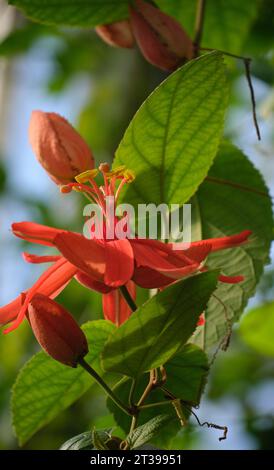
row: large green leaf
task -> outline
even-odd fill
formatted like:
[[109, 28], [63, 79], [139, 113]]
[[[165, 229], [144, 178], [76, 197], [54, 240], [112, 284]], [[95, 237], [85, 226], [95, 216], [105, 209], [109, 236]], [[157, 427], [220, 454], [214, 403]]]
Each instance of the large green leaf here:
[[[43, 352], [39, 352], [26, 364], [20, 372], [13, 388], [12, 401], [12, 405], [13, 423], [15, 431], [21, 445], [22, 445], [36, 432], [55, 417], [63, 410], [69, 406], [86, 392], [93, 383], [91, 377], [80, 367], [73, 369], [62, 365], [52, 359]], [[88, 340], [90, 351], [86, 357], [87, 362], [93, 366], [98, 371], [100, 371], [99, 356], [106, 340], [115, 328], [113, 324], [104, 320], [98, 320], [86, 323], [82, 328], [85, 333]]]
[[206, 175], [216, 154], [223, 128], [225, 110], [227, 106], [228, 90], [225, 74], [225, 68], [221, 54], [214, 52], [190, 62], [175, 72], [154, 91], [143, 104], [136, 114], [128, 128], [118, 148], [114, 162], [115, 166], [123, 164], [135, 171], [136, 179], [132, 184], [128, 185], [124, 193], [124, 200], [136, 206], [140, 203], [168, 203], [183, 204], [195, 191]]
[[[206, 6], [202, 41], [202, 45], [205, 47], [220, 49], [230, 52], [239, 53], [257, 13], [259, 2], [256, 0], [251, 1], [249, 0], [206, 0]], [[194, 39], [194, 30], [196, 11], [198, 1], [180, 0], [156, 0], [156, 3], [166, 12], [178, 20]]]
[[36, 21], [48, 24], [75, 26], [81, 26], [88, 27], [111, 22], [124, 18], [128, 16], [128, 0], [58, 0], [58, 2], [55, 0], [9, 0], [10, 4], [15, 6], [22, 10], [26, 16]]
[[210, 297], [216, 286], [218, 270], [197, 275], [176, 283], [153, 297], [142, 306], [118, 329], [111, 335], [102, 352], [102, 365], [105, 370], [121, 373], [131, 377], [137, 377], [142, 373], [167, 362], [186, 342], [195, 329], [199, 316], [204, 310]]
[[274, 343], [273, 339], [274, 335], [274, 302], [270, 302], [251, 310], [243, 319], [240, 324], [239, 332], [244, 341], [250, 346], [260, 353], [269, 356], [274, 356]]
[[[199, 405], [201, 394], [203, 390], [208, 372], [208, 364], [207, 357], [203, 351], [195, 345], [188, 344], [164, 365], [167, 373], [167, 380], [165, 386], [173, 395], [187, 402]], [[178, 421], [172, 421], [166, 425], [165, 430], [161, 431], [157, 440], [157, 444], [161, 446], [166, 446], [171, 439], [179, 431], [180, 426]], [[107, 403], [109, 410], [113, 413], [116, 423], [127, 433], [130, 426], [130, 418], [124, 413], [108, 398]], [[131, 379], [123, 379], [115, 386], [115, 391], [124, 402], [127, 402], [131, 384]], [[137, 402], [141, 396], [148, 382], [148, 374], [144, 374], [138, 380], [134, 395], [134, 401]], [[159, 408], [148, 408], [140, 413], [138, 421], [139, 425], [143, 424], [154, 417], [159, 413]], [[164, 392], [156, 388], [149, 396], [145, 403], [149, 404], [165, 400]], [[167, 399], [167, 406], [162, 407], [162, 413], [169, 413], [171, 417], [174, 417], [173, 409]]]
[[209, 302], [206, 314], [206, 323], [196, 334], [196, 340], [199, 345], [207, 349], [226, 336], [228, 325], [227, 317], [230, 323], [237, 320], [245, 307], [248, 299], [252, 296], [262, 273], [264, 264], [268, 261], [270, 245], [273, 235], [273, 224], [271, 200], [264, 182], [260, 174], [242, 152], [227, 141], [221, 147], [214, 164], [209, 173], [208, 177], [200, 187], [193, 201], [199, 208], [202, 239], [235, 234], [247, 229], [252, 231], [250, 242], [240, 247], [221, 251], [210, 255], [207, 264], [212, 268], [220, 268], [225, 275], [244, 275], [245, 279], [242, 283], [235, 285], [221, 283]]

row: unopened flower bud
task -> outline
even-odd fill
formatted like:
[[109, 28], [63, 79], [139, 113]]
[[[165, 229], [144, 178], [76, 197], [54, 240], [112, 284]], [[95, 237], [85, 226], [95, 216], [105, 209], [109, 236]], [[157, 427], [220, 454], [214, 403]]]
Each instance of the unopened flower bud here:
[[132, 32], [130, 23], [127, 19], [109, 24], [103, 25], [98, 26], [95, 28], [96, 32], [104, 42], [111, 46], [125, 48], [133, 48], [135, 40]]
[[88, 350], [88, 346], [86, 338], [79, 326], [72, 316], [60, 305], [46, 296], [40, 294], [36, 294], [31, 301], [28, 308], [28, 318], [34, 334], [37, 340], [46, 353], [56, 360], [64, 364], [72, 367], [76, 367], [79, 360], [87, 354]]
[[87, 144], [80, 135], [69, 123], [66, 119], [55, 113], [50, 113], [39, 111], [33, 111], [31, 117], [29, 131], [30, 142], [33, 150], [38, 160], [54, 182], [59, 185], [64, 185], [74, 180], [75, 176], [94, 167], [94, 158]]
[[130, 14], [133, 33], [140, 49], [147, 61], [159, 68], [165, 70], [174, 70], [186, 60], [193, 58], [193, 44], [191, 39], [178, 22], [152, 5], [147, 3], [142, 0], [136, 0], [135, 6], [130, 7]]

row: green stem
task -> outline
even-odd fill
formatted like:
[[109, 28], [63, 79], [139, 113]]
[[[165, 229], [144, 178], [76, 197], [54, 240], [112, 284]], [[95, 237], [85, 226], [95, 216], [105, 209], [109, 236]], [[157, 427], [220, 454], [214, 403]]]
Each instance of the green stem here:
[[129, 400], [128, 398], [130, 408], [133, 408], [134, 406], [134, 395], [136, 388], [137, 383], [136, 378], [135, 380], [133, 377], [132, 382], [129, 394]]
[[169, 405], [173, 402], [167, 400], [165, 401], [163, 401], [152, 403], [139, 406], [139, 408], [140, 410], [147, 409], [160, 406]]
[[126, 286], [124, 285], [119, 288], [121, 293], [123, 296], [128, 305], [133, 312], [137, 310], [137, 307], [128, 290]]
[[206, 0], [198, 0], [196, 16], [195, 25], [195, 35], [193, 45], [194, 43], [195, 56], [197, 57], [199, 54], [200, 45], [202, 37], [203, 31], [205, 12], [205, 10]]
[[82, 366], [93, 378], [104, 390], [107, 394], [119, 408], [127, 414], [131, 416], [132, 416], [133, 413], [132, 413], [131, 409], [124, 405], [120, 400], [113, 392], [110, 388], [104, 381], [90, 365], [89, 365], [83, 358], [78, 361], [78, 364]]

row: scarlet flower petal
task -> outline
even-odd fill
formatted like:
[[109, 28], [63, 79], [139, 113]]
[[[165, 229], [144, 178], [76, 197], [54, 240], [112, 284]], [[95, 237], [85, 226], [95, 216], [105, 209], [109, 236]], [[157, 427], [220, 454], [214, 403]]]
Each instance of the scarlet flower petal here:
[[63, 232], [63, 230], [50, 227], [39, 224], [32, 222], [20, 222], [18, 223], [13, 223], [12, 228], [13, 234], [20, 238], [30, 242], [49, 246], [53, 246], [53, 241], [57, 234]]
[[[123, 323], [128, 319], [132, 312], [131, 310], [118, 289], [117, 289], [103, 295], [103, 310], [105, 319], [109, 320], [118, 326], [119, 326]], [[126, 286], [132, 298], [135, 300], [136, 296], [136, 288], [134, 282], [131, 281], [126, 284]]]
[[220, 275], [219, 277], [219, 281], [230, 284], [234, 284], [242, 282], [244, 280], [244, 276], [240, 275], [236, 276], [230, 276]]
[[29, 263], [36, 264], [54, 262], [59, 261], [61, 257], [60, 255], [52, 256], [39, 256], [34, 254], [26, 253], [28, 252], [23, 252], [22, 255], [24, 260]]
[[[8, 333], [18, 327], [23, 320], [27, 311], [29, 303], [36, 293], [40, 293], [52, 298], [55, 298], [66, 286], [70, 280], [77, 272], [77, 268], [62, 258], [53, 265], [48, 268], [38, 279], [35, 283], [24, 295], [24, 300], [22, 304], [12, 305], [10, 303], [10, 318], [15, 312], [15, 307], [18, 305], [17, 315], [7, 321], [13, 321], [10, 327], [5, 330], [4, 333]], [[4, 317], [8, 318], [8, 314], [3, 310]], [[1, 320], [0, 321], [3, 324]]]
[[[192, 243], [191, 245], [188, 249], [184, 250], [183, 250], [182, 254], [183, 256], [187, 256], [189, 258], [193, 261], [200, 263], [204, 261], [211, 251], [213, 246], [209, 243], [200, 243], [200, 242], [194, 245]], [[179, 257], [181, 253], [179, 250]]]
[[131, 278], [133, 274], [134, 268], [134, 257], [132, 248], [130, 242], [126, 239], [122, 239], [120, 240], [106, 241], [104, 246], [106, 259], [106, 268], [104, 276], [104, 282], [108, 285], [113, 287], [117, 287], [126, 284]]
[[[164, 252], [161, 252], [159, 248], [165, 243], [158, 242], [157, 244], [151, 244], [152, 240], [145, 240], [131, 239], [130, 242], [133, 249], [135, 259], [137, 266], [145, 266], [150, 267], [156, 270], [165, 269], [170, 269], [174, 267], [172, 264], [167, 261], [168, 253]], [[171, 249], [168, 251], [172, 253]], [[143, 243], [147, 241], [149, 243]]]
[[21, 307], [22, 306], [24, 297], [20, 294], [16, 299], [12, 301], [8, 304], [0, 308], [0, 324], [1, 326], [11, 322], [15, 320]]
[[101, 293], [105, 294], [113, 290], [113, 288], [100, 281], [96, 281], [85, 273], [84, 273], [80, 271], [75, 275], [75, 279], [83, 286]]
[[93, 239], [87, 239], [83, 236], [79, 234], [70, 232], [64, 232], [57, 235], [54, 240], [54, 244], [68, 261], [76, 266], [79, 270], [84, 272], [90, 276], [95, 280], [103, 282], [104, 274], [106, 267], [106, 255], [104, 245]]
[[174, 280], [161, 274], [155, 270], [148, 267], [144, 267], [136, 267], [132, 279], [137, 285], [143, 288], [150, 289], [164, 287], [174, 282]]
[[211, 244], [211, 251], [213, 252], [228, 248], [231, 248], [235, 247], [240, 246], [248, 241], [248, 237], [253, 233], [249, 230], [245, 230], [245, 231], [235, 235], [225, 237], [215, 238], [205, 240], [198, 242], [193, 242], [191, 245], [194, 247], [200, 244]]

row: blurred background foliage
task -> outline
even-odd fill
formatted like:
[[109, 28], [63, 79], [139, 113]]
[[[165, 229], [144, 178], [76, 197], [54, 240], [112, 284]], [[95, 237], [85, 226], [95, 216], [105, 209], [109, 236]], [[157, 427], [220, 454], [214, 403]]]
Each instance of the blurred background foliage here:
[[[40, 266], [24, 266], [19, 253], [27, 248], [25, 243], [13, 239], [8, 229], [13, 220], [31, 219], [41, 223], [81, 230], [83, 202], [77, 194], [69, 197], [61, 196], [36, 163], [27, 142], [27, 127], [31, 110], [36, 108], [64, 114], [75, 124], [94, 152], [97, 161], [111, 161], [115, 150], [132, 116], [149, 93], [165, 78], [165, 74], [146, 63], [137, 51], [112, 49], [101, 42], [92, 29], [82, 29], [39, 25], [27, 20], [4, 0], [0, 0], [0, 199], [1, 221], [0, 301], [3, 305], [33, 282], [40, 272]], [[274, 330], [274, 268], [272, 263], [267, 268], [256, 296], [250, 303], [251, 313], [245, 314], [239, 328], [235, 328], [232, 344], [227, 352], [220, 353], [215, 361], [202, 406], [197, 412], [200, 418], [229, 426], [228, 440], [219, 444], [217, 432], [198, 427], [194, 419], [170, 444], [171, 448], [240, 449], [274, 449], [274, 348], [273, 344]], [[228, 60], [229, 75], [232, 86], [230, 106], [226, 127], [226, 135], [246, 152], [261, 171], [274, 195], [273, 129], [274, 95], [273, 87], [274, 71], [274, 52], [273, 35], [274, 5], [272, 0], [232, 0], [220, 1], [208, 0], [204, 46], [217, 48], [252, 57], [252, 74], [257, 97], [258, 112], [263, 141], [258, 144], [252, 122], [250, 101], [242, 61]], [[26, 445], [26, 449], [57, 449], [65, 440], [94, 426], [107, 427], [114, 424], [105, 406], [105, 399], [95, 385], [82, 399], [60, 415]], [[17, 449], [17, 444], [13, 434], [9, 406], [11, 388], [20, 366], [38, 349], [28, 325], [24, 324], [9, 336], [0, 336], [0, 449]], [[80, 322], [102, 317], [100, 296], [82, 288], [74, 282], [63, 292], [61, 301], [76, 315]], [[180, 12], [179, 17], [189, 31], [193, 30], [193, 0], [158, 0], [158, 4], [171, 14]], [[34, 248], [37, 253], [41, 252], [38, 246]]]

